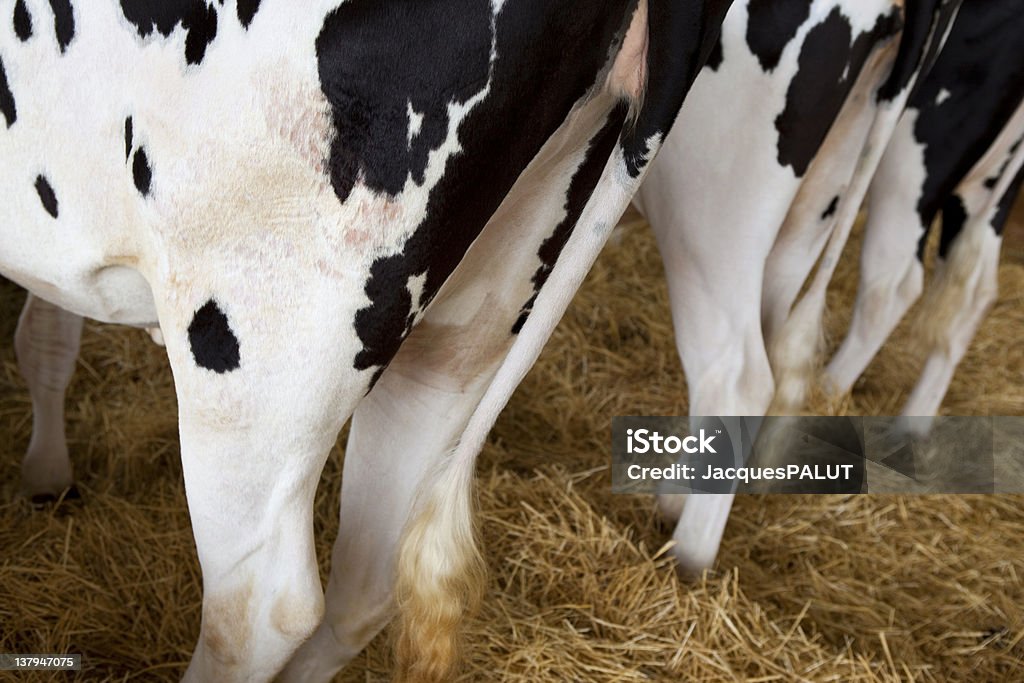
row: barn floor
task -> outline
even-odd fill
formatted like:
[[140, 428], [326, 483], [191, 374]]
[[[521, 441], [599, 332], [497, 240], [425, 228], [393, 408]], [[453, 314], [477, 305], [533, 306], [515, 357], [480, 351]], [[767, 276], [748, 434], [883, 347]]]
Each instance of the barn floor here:
[[[611, 495], [608, 467], [611, 416], [626, 414], [686, 414], [685, 389], [672, 339], [659, 258], [648, 230], [634, 220], [620, 245], [609, 245], [542, 357], [498, 422], [478, 467], [482, 538], [491, 573], [486, 606], [469, 624], [465, 681], [1024, 681], [1024, 497], [783, 496], [738, 499], [716, 570], [692, 586], [678, 581], [662, 551], [670, 530], [658, 523], [651, 498]], [[166, 358], [143, 331], [89, 324], [68, 401], [69, 439], [83, 500], [35, 513], [17, 496], [18, 465], [31, 429], [28, 398], [9, 343], [0, 344], [0, 652], [82, 653], [86, 667], [77, 680], [178, 680], [186, 666], [199, 626], [200, 584], [178, 461], [174, 394]], [[1024, 224], [1018, 224], [1005, 249], [1000, 298], [955, 379], [943, 410], [949, 414], [1024, 414]], [[847, 399], [817, 409], [890, 415], [898, 410], [913, 382], [918, 364], [904, 327]], [[317, 501], [318, 553], [326, 561], [335, 531], [341, 456], [339, 448], [325, 470]], [[346, 682], [387, 680], [389, 652], [385, 633], [338, 679]], [[855, 259], [849, 251], [832, 300], [832, 338], [844, 327], [855, 281]], [[12, 339], [22, 293], [5, 281], [0, 287], [0, 340]], [[25, 674], [15, 680], [65, 680], [73, 677]]]

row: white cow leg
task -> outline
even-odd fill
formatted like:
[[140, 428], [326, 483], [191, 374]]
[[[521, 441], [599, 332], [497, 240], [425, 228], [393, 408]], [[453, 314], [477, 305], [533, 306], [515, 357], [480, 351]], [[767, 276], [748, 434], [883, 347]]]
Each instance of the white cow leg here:
[[[762, 268], [771, 246], [771, 236], [759, 235], [750, 230], [745, 238], [685, 242], [662, 224], [655, 224], [668, 281], [676, 340], [688, 382], [691, 415], [764, 415], [772, 400], [774, 384], [761, 330], [761, 292]], [[659, 508], [668, 513], [683, 507], [673, 535], [676, 544], [673, 550], [682, 572], [695, 573], [711, 566], [717, 554], [733, 499], [732, 494], [704, 494], [688, 498], [682, 506], [679, 494], [659, 495]], [[727, 258], [722, 255], [722, 244], [732, 245]]]
[[[199, 306], [175, 289], [171, 297], [154, 287], [178, 401], [181, 458], [188, 505], [203, 581], [202, 621], [196, 648], [184, 678], [188, 683], [270, 681], [319, 624], [324, 611], [313, 538], [313, 500], [324, 463], [340, 429], [365, 389], [369, 374], [338, 360], [338, 339], [343, 339], [348, 327], [331, 309], [333, 299], [293, 286], [291, 304], [275, 310], [274, 325], [268, 325], [265, 310], [237, 304], [230, 283], [217, 288], [228, 293]], [[285, 287], [268, 277], [257, 284], [276, 295]], [[207, 288], [204, 276], [193, 276], [190, 286]], [[271, 295], [261, 289], [251, 298], [270, 301]]]
[[839, 394], [847, 393], [911, 306], [920, 296], [923, 285], [923, 267], [917, 256], [918, 245], [925, 228], [920, 224], [912, 194], [893, 192], [881, 197], [873, 195], [860, 261], [860, 277], [857, 296], [849, 331], [825, 371], [825, 382], [829, 389]]
[[849, 331], [825, 370], [824, 383], [829, 390], [841, 394], [848, 392], [909, 308], [920, 295], [923, 283], [923, 268], [917, 257], [919, 243], [927, 228], [919, 211], [926, 182], [923, 148], [914, 135], [917, 118], [917, 110], [908, 110], [897, 126], [880, 161], [869, 190], [868, 215], [861, 252], [858, 292]]
[[687, 576], [699, 575], [703, 571], [712, 567], [717, 556], [734, 498], [734, 494], [703, 494], [690, 496], [686, 499], [679, 520], [673, 533], [673, 539], [676, 543], [673, 549], [678, 565], [678, 571]]
[[65, 392], [73, 374], [78, 355], [83, 322], [82, 318], [29, 293], [19, 320], [15, 336], [15, 346], [20, 372], [28, 384], [33, 410], [33, 424], [31, 440], [22, 464], [22, 490], [36, 503], [57, 497], [73, 484], [73, 474], [66, 441], [64, 408]]
[[924, 316], [926, 321], [925, 340], [929, 348], [926, 362], [921, 375], [902, 411], [903, 416], [933, 416], [937, 413], [958, 365], [982, 321], [996, 299], [998, 290], [997, 273], [1001, 239], [990, 227], [986, 219], [967, 226], [965, 231], [953, 245], [947, 261], [941, 265], [934, 284], [935, 296], [930, 291]]
[[[937, 413], [958, 365], [985, 316], [998, 296], [998, 266], [1002, 231], [1012, 205], [1024, 181], [1024, 105], [1021, 105], [990, 148], [948, 199], [943, 209], [944, 242], [950, 243], [945, 261], [940, 263], [925, 299], [920, 332], [928, 349], [928, 355], [923, 371], [902, 412], [902, 416], [933, 416]], [[920, 422], [919, 432], [927, 429], [928, 423]]]
[[[202, 622], [198, 642], [184, 681], [269, 681], [299, 645], [312, 633], [322, 618], [323, 600], [316, 562], [312, 528], [312, 506], [316, 485], [330, 445], [324, 430], [307, 424], [289, 433], [274, 434], [271, 430], [226, 429], [191, 419], [187, 397], [178, 394], [183, 413], [181, 426], [182, 458], [189, 509], [203, 577]], [[273, 413], [263, 413], [256, 419], [273, 423]]]

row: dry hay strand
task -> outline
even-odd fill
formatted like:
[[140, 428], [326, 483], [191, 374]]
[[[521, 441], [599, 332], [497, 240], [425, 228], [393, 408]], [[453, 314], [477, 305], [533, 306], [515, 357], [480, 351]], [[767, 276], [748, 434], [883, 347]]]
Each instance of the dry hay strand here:
[[[686, 414], [684, 382], [675, 351], [660, 261], [652, 237], [634, 221], [598, 262], [538, 364], [520, 387], [490, 436], [479, 467], [478, 488], [481, 542], [490, 574], [485, 604], [466, 629], [466, 659], [459, 681], [1011, 681], [1024, 679], [1024, 500], [1017, 496], [747, 496], [737, 499], [716, 570], [692, 585], [677, 580], [667, 556], [668, 529], [659, 522], [650, 497], [611, 495], [608, 466], [611, 416], [628, 414]], [[86, 669], [68, 680], [177, 680], [183, 672], [199, 629], [200, 582], [178, 463], [174, 393], [164, 353], [141, 331], [88, 323], [79, 367], [68, 396], [69, 442], [83, 499], [32, 512], [16, 495], [19, 462], [30, 437], [29, 401], [9, 344], [0, 344], [0, 652], [82, 652]], [[942, 411], [952, 414], [1024, 414], [1024, 346], [1018, 344], [1024, 324], [1024, 253], [1008, 246], [1000, 278], [1000, 297], [955, 377]], [[904, 324], [849, 395], [816, 403], [816, 411], [893, 415], [906, 399], [919, 365]], [[323, 577], [336, 530], [341, 448], [329, 459], [316, 500], [317, 545]], [[856, 239], [851, 245], [830, 295], [829, 340], [840, 339], [856, 285]], [[337, 678], [348, 683], [388, 680], [392, 661], [385, 632]], [[11, 339], [22, 297], [6, 283], [0, 293], [0, 338]], [[42, 673], [18, 676], [20, 682], [53, 680]]]

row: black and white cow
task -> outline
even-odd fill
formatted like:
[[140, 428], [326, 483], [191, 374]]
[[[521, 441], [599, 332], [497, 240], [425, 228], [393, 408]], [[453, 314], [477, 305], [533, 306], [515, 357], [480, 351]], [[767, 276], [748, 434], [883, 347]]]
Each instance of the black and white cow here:
[[869, 212], [860, 267], [860, 286], [849, 333], [826, 370], [827, 378], [839, 392], [848, 391], [924, 287], [923, 248], [928, 229], [941, 212], [942, 223], [937, 276], [930, 286], [922, 318], [928, 357], [922, 375], [902, 412], [907, 416], [933, 416], [937, 412], [956, 367], [997, 292], [997, 270], [1001, 234], [1024, 176], [1024, 9], [1022, 0], [993, 0], [985, 3], [967, 2], [960, 10], [945, 47], [912, 99], [881, 162], [869, 195]]
[[[454, 628], [479, 588], [479, 562], [472, 536], [470, 485], [475, 457], [494, 419], [536, 356], [640, 181], [716, 37], [729, 0], [331, 0], [297, 4], [280, 0], [121, 0], [15, 0], [0, 19], [0, 272], [32, 291], [17, 332], [17, 348], [37, 413], [57, 414], [84, 317], [161, 329], [175, 380], [185, 483], [204, 584], [202, 628], [187, 680], [329, 680], [398, 612], [403, 623], [397, 647], [400, 678], [444, 680], [454, 660]], [[328, 449], [351, 414], [340, 528], [325, 598], [317, 576], [312, 537], [312, 498]], [[23, 473], [30, 493], [52, 493], [71, 482], [60, 420], [37, 425]]]
[[[637, 204], [653, 227], [665, 265], [678, 349], [687, 376], [691, 415], [765, 415], [774, 402], [782, 410], [800, 403], [816, 356], [826, 287], [876, 167], [922, 69], [929, 67], [956, 11], [958, 1], [901, 2], [888, 0], [746, 0], [736, 2], [726, 16], [719, 45], [698, 77], [660, 154], [637, 196]], [[684, 568], [697, 571], [713, 564], [732, 501], [732, 495], [699, 495], [682, 508], [680, 496], [666, 496], [659, 501], [670, 518], [680, 514], [673, 551]], [[797, 297], [813, 270], [813, 278], [802, 299]]]

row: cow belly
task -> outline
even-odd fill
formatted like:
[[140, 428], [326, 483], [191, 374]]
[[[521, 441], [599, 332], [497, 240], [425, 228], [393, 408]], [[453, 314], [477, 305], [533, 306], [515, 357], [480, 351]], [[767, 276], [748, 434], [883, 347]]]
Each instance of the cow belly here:
[[0, 274], [27, 289], [38, 296], [67, 310], [99, 321], [149, 327], [158, 326], [157, 315], [151, 288], [145, 278], [134, 268], [118, 265], [99, 266], [81, 273], [71, 273], [54, 268], [52, 272], [21, 268], [4, 260], [0, 264]]

